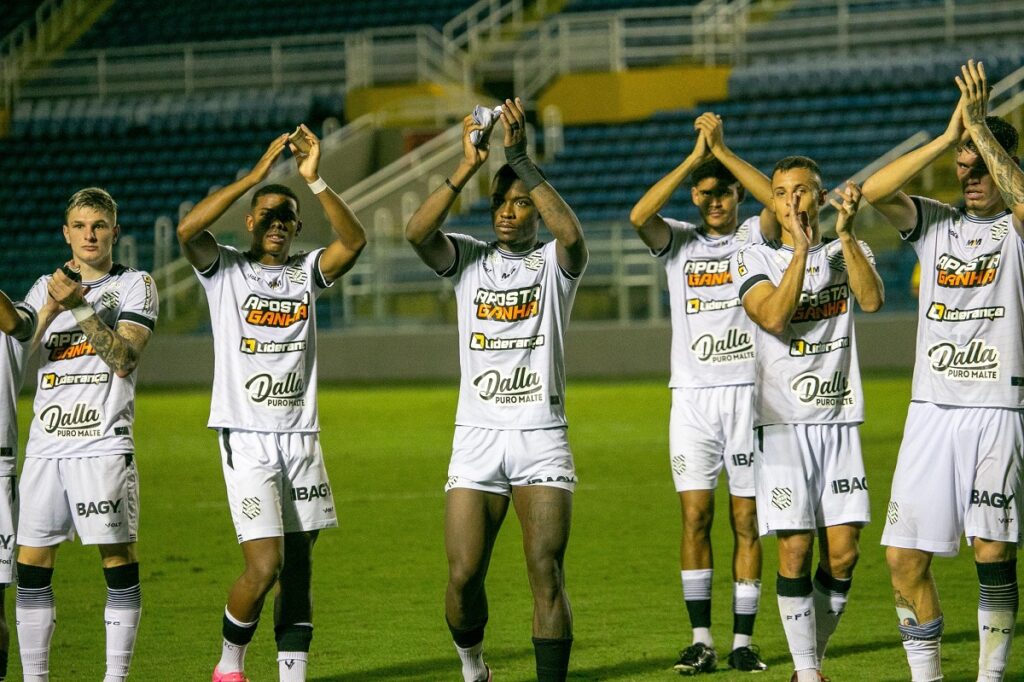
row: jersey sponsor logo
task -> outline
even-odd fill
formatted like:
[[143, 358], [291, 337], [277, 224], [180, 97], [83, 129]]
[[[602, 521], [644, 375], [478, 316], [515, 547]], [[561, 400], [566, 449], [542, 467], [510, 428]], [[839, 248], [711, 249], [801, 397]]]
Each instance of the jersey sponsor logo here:
[[798, 338], [790, 341], [789, 355], [793, 357], [800, 357], [825, 354], [833, 351], [850, 347], [850, 341], [849, 337], [841, 337], [841, 338], [823, 342], [813, 342]]
[[558, 482], [563, 483], [570, 483], [575, 484], [577, 481], [577, 477], [570, 475], [547, 475], [528, 479], [526, 483], [528, 485], [533, 485]]
[[532, 350], [545, 344], [545, 335], [514, 338], [488, 338], [484, 333], [472, 332], [470, 338], [470, 349], [478, 351]]
[[931, 370], [952, 380], [985, 381], [998, 381], [1000, 377], [999, 364], [999, 351], [996, 347], [987, 345], [983, 339], [974, 339], [965, 346], [958, 346], [950, 342], [942, 342], [932, 345], [928, 350]]
[[735, 308], [741, 305], [740, 299], [736, 296], [735, 298], [720, 300], [708, 300], [696, 298], [688, 299], [686, 303], [686, 314], [696, 314], [708, 312], [713, 312]]
[[845, 284], [839, 284], [826, 287], [817, 292], [801, 292], [798, 306], [793, 315], [791, 321], [795, 322], [813, 321], [832, 318], [847, 313], [849, 306], [849, 287]]
[[971, 504], [979, 506], [987, 506], [1000, 509], [1009, 509], [1016, 495], [1006, 495], [1002, 493], [982, 490], [972, 489], [971, 494]]
[[97, 502], [92, 501], [85, 503], [76, 503], [75, 508], [78, 516], [87, 518], [94, 515], [116, 514], [120, 512], [121, 505], [124, 503], [122, 498], [117, 500], [101, 500]]
[[53, 362], [71, 360], [81, 357], [95, 355], [95, 350], [83, 332], [79, 331], [54, 333], [49, 336], [44, 346], [49, 352], [48, 359]]
[[995, 281], [1002, 253], [996, 252], [981, 255], [966, 262], [948, 254], [942, 254], [938, 259], [936, 267], [936, 284], [941, 287], [950, 288], [974, 288], [986, 286]]
[[270, 407], [303, 407], [305, 403], [305, 383], [303, 377], [293, 371], [282, 378], [276, 378], [268, 373], [262, 373], [251, 376], [246, 382], [245, 387], [249, 400], [253, 403]]
[[503, 375], [498, 369], [488, 369], [473, 379], [473, 385], [478, 388], [478, 396], [481, 400], [499, 405], [509, 405], [544, 402], [543, 387], [540, 374], [523, 365], [515, 368], [510, 375]]
[[851, 478], [844, 478], [831, 481], [830, 486], [833, 494], [850, 494], [859, 491], [864, 491], [869, 490], [866, 481], [866, 477], [853, 477]]
[[719, 364], [739, 362], [754, 358], [754, 345], [752, 336], [748, 331], [738, 328], [729, 328], [724, 337], [717, 337], [709, 333], [699, 336], [690, 347], [698, 361], [704, 364]]
[[100, 426], [102, 422], [102, 416], [100, 411], [83, 402], [78, 402], [68, 412], [59, 404], [50, 405], [40, 413], [39, 418], [46, 433], [62, 438], [74, 438], [97, 437], [101, 435]]
[[686, 276], [687, 285], [691, 287], [706, 287], [719, 286], [732, 283], [732, 279], [730, 271], [730, 259], [696, 259], [686, 261], [682, 270]]
[[309, 486], [301, 486], [293, 487], [291, 495], [293, 501], [311, 501], [323, 498], [327, 498], [331, 496], [331, 490], [329, 484], [325, 483]]
[[54, 373], [44, 373], [40, 379], [40, 389], [47, 390], [69, 385], [98, 385], [110, 382], [110, 375], [107, 371], [93, 374], [72, 374], [62, 375]]
[[810, 372], [799, 375], [791, 383], [790, 387], [792, 391], [801, 402], [816, 407], [824, 408], [853, 405], [854, 401], [849, 379], [842, 372], [837, 370], [828, 378], [820, 377]]
[[306, 292], [301, 299], [277, 299], [260, 296], [256, 294], [250, 294], [242, 304], [242, 310], [247, 311], [245, 321], [249, 324], [256, 326], [278, 328], [286, 328], [308, 319], [309, 313], [310, 293]]
[[737, 266], [737, 273], [741, 276], [746, 276], [748, 270], [745, 264], [744, 254], [744, 250], [740, 249], [735, 255]]
[[979, 238], [975, 238], [967, 240], [966, 244], [967, 248], [973, 249], [979, 247], [983, 243], [983, 239]]
[[247, 354], [276, 354], [303, 351], [306, 350], [307, 344], [306, 340], [286, 342], [262, 341], [253, 338], [245, 337], [241, 337], [240, 352]]
[[473, 301], [476, 306], [476, 319], [504, 322], [516, 322], [534, 317], [540, 314], [541, 292], [541, 285], [535, 285], [530, 287], [499, 291], [494, 291], [482, 288], [477, 290]]
[[752, 467], [754, 462], [754, 452], [749, 452], [747, 453], [736, 453], [731, 456], [731, 459], [734, 467]]
[[153, 308], [155, 287], [154, 282], [150, 275], [144, 273], [141, 277], [144, 285], [144, 295], [143, 308], [146, 313], [153, 313]]
[[947, 304], [932, 301], [925, 316], [930, 320], [944, 322], [952, 322], [982, 320], [994, 320], [1005, 317], [1005, 310], [1004, 306], [985, 307], [969, 309], [948, 308]]
[[0, 534], [0, 546], [5, 550], [9, 550], [13, 549], [13, 544], [14, 534]]

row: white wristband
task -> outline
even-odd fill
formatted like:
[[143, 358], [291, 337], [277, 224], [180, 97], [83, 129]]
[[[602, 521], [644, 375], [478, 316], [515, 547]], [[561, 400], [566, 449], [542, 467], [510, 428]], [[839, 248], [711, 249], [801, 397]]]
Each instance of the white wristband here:
[[309, 188], [314, 194], [318, 194], [324, 191], [328, 188], [328, 184], [321, 177], [317, 177], [316, 181], [309, 183], [307, 183]]
[[92, 306], [87, 303], [82, 303], [84, 304], [71, 309], [71, 311], [77, 322], [80, 323], [96, 314]]

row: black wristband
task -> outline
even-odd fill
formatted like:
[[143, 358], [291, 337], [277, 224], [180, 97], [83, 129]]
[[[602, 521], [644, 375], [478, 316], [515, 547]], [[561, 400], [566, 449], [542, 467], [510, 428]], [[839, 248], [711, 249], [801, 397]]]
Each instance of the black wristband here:
[[530, 192], [545, 181], [544, 175], [527, 154], [526, 140], [524, 139], [512, 145], [505, 147], [506, 160], [513, 169], [519, 178], [527, 187]]
[[449, 178], [445, 178], [445, 184], [456, 194], [460, 194], [462, 187], [458, 187], [453, 184]]
[[60, 270], [70, 279], [75, 282], [81, 282], [82, 278], [80, 272], [76, 271], [72, 269], [66, 264], [60, 266]]

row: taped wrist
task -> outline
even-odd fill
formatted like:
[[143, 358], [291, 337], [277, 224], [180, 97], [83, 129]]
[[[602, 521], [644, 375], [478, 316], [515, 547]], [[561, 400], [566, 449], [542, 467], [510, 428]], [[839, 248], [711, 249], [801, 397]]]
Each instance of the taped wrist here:
[[544, 182], [546, 178], [542, 172], [527, 155], [527, 147], [525, 138], [512, 145], [505, 147], [506, 160], [518, 176], [524, 183], [530, 191]]

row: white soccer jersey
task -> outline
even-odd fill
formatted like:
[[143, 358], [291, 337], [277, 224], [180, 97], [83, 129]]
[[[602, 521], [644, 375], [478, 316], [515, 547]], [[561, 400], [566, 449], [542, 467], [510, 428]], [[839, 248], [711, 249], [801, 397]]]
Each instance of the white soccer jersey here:
[[[16, 470], [16, 458], [18, 450], [18, 425], [16, 411], [18, 394], [23, 382], [25, 363], [28, 353], [31, 338], [21, 341], [11, 336], [0, 333], [0, 477], [13, 476]], [[36, 321], [36, 314], [34, 309], [26, 303], [16, 303], [14, 307], [28, 316], [34, 329]]]
[[209, 427], [271, 432], [319, 432], [317, 408], [317, 372], [315, 299], [329, 286], [320, 270], [319, 263], [323, 248], [290, 257], [287, 263], [279, 266], [262, 265], [231, 246], [218, 245], [219, 257], [209, 268], [197, 274], [208, 297], [216, 357]]
[[[864, 410], [852, 315], [853, 299], [840, 243], [833, 241], [816, 245], [809, 250], [800, 302], [789, 324], [781, 335], [775, 336], [757, 327], [754, 393], [755, 426], [778, 424], [857, 424], [863, 421]], [[764, 281], [778, 286], [793, 255], [792, 249], [786, 245], [776, 249], [766, 245], [753, 245], [740, 250], [733, 261], [733, 274], [738, 286], [741, 300], [751, 288]], [[860, 243], [872, 264], [874, 259], [866, 244]]]
[[755, 326], [743, 310], [730, 269], [730, 260], [737, 250], [748, 244], [765, 242], [757, 216], [742, 223], [730, 236], [711, 237], [694, 224], [665, 219], [671, 230], [670, 244], [658, 254], [666, 269], [669, 289], [672, 331], [670, 388], [699, 388], [753, 383], [754, 379]]
[[1023, 408], [1024, 401], [1024, 244], [1012, 225], [1012, 216], [1007, 212], [992, 218], [974, 218], [960, 209], [925, 198], [913, 197], [918, 210], [918, 224], [903, 237], [914, 247], [921, 264], [916, 362], [913, 379], [912, 400], [953, 406]]
[[[134, 452], [132, 428], [137, 371], [122, 379], [98, 356], [70, 311], [63, 311], [53, 319], [42, 337], [34, 414], [26, 450], [26, 457], [85, 457], [130, 453]], [[86, 289], [85, 300], [112, 330], [122, 321], [132, 323], [154, 330], [158, 312], [157, 288], [149, 274], [116, 264], [109, 273], [97, 280], [81, 282]], [[27, 303], [40, 310], [47, 300], [49, 275], [38, 279], [26, 297]]]
[[510, 254], [491, 244], [460, 234], [448, 234], [457, 251], [455, 263], [442, 275], [453, 279], [457, 303], [461, 375], [460, 397], [456, 418], [456, 425], [496, 429], [540, 429], [566, 425], [564, 406], [565, 385], [563, 340], [579, 279], [566, 274], [557, 263], [555, 242], [538, 246], [527, 254]]

